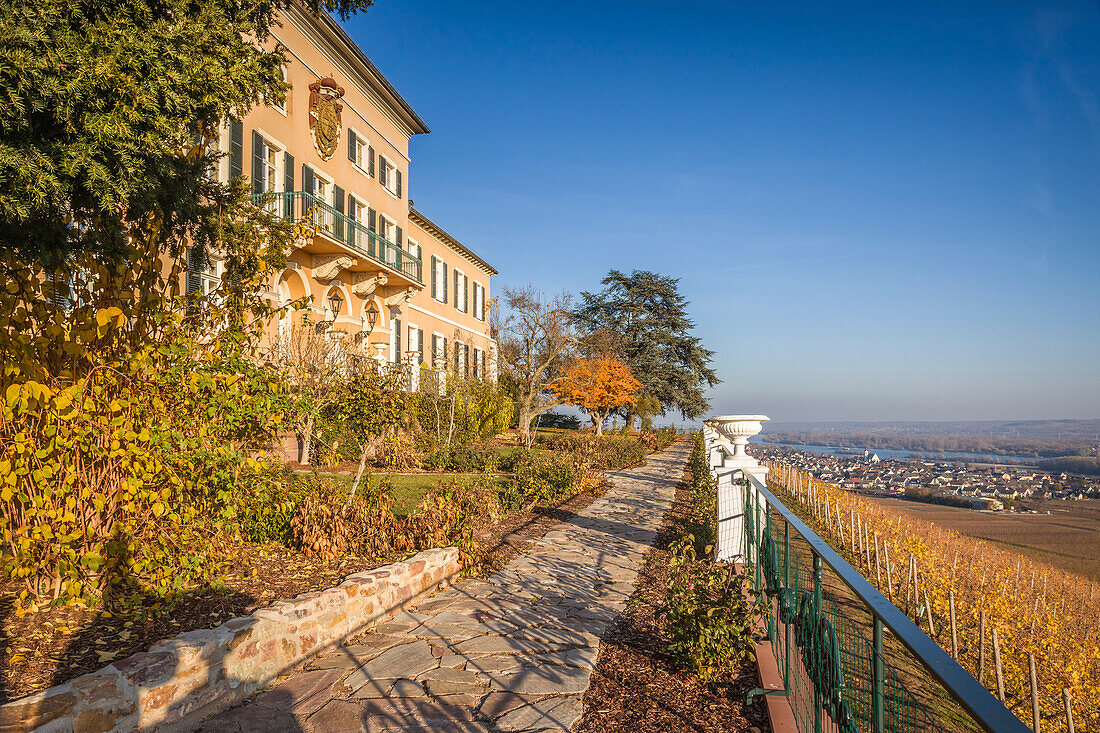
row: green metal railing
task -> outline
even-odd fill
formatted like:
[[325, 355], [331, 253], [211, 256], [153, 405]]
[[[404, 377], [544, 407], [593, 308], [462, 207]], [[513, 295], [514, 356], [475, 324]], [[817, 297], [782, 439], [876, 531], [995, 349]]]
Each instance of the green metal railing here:
[[309, 216], [316, 227], [331, 238], [354, 249], [368, 257], [421, 283], [423, 282], [421, 260], [349, 216], [339, 211], [323, 200], [307, 192], [295, 191], [291, 192], [277, 192], [253, 195], [254, 202], [271, 213], [289, 219], [304, 219]]
[[[753, 476], [746, 474], [742, 484], [744, 506], [744, 560], [752, 578], [784, 687], [781, 691], [755, 690], [753, 694], [781, 694], [787, 697], [800, 733], [871, 731], [875, 733], [952, 732], [968, 728], [999, 733], [1023, 733], [1029, 729], [925, 634]], [[973, 723], [935, 714], [909, 690], [917, 675], [889, 664], [884, 652], [884, 632], [888, 629]], [[847, 600], [830, 593], [823, 575], [826, 565], [851, 592]], [[860, 605], [868, 618], [847, 610]]]

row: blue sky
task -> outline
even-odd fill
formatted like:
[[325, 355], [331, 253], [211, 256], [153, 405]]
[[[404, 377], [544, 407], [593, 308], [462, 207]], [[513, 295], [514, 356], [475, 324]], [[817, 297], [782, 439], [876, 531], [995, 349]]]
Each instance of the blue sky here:
[[1100, 3], [898, 3], [584, 2], [533, 3], [378, 0], [375, 7], [345, 24], [349, 32], [434, 131], [413, 140], [409, 188], [416, 205], [500, 269], [496, 286], [533, 284], [550, 292], [594, 290], [608, 268], [652, 270], [679, 277], [702, 339], [713, 351], [722, 383], [710, 394], [714, 412], [764, 412], [776, 420], [1100, 418]]

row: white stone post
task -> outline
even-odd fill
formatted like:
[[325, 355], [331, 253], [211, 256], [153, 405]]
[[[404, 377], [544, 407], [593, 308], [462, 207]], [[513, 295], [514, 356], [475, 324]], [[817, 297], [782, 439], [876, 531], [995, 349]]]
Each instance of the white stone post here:
[[703, 429], [704, 443], [708, 461], [708, 465], [713, 474], [715, 469], [721, 466], [723, 460], [723, 456], [719, 442], [719, 435], [717, 431], [710, 421], [705, 421]]
[[[727, 456], [715, 470], [718, 481], [717, 492], [717, 560], [726, 562], [743, 561], [747, 559], [745, 543], [745, 513], [743, 489], [734, 482], [749, 473], [763, 484], [768, 469], [746, 453], [745, 447], [749, 439], [761, 431], [761, 423], [770, 419], [763, 415], [724, 415], [707, 421], [722, 436], [716, 441], [726, 450]], [[762, 529], [763, 512], [759, 511], [754, 523], [758, 536]], [[755, 503], [759, 506], [759, 494]], [[750, 484], [750, 491], [756, 491]]]

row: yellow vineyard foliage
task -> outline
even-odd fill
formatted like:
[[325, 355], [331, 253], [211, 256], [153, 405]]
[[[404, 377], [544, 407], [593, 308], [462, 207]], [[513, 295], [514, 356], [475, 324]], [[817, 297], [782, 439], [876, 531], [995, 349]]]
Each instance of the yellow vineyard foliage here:
[[[1100, 588], [1097, 583], [1017, 553], [891, 509], [818, 480], [790, 466], [774, 463], [768, 476], [773, 488], [809, 512], [815, 530], [832, 542], [864, 576], [997, 696], [1001, 694], [1007, 706], [1029, 725], [1032, 721], [1029, 654], [1035, 657], [1043, 731], [1067, 730], [1064, 690], [1068, 690], [1076, 731], [1100, 731]], [[1001, 681], [997, 680], [994, 658], [1000, 655]], [[993, 630], [997, 630], [997, 653], [993, 645]]]

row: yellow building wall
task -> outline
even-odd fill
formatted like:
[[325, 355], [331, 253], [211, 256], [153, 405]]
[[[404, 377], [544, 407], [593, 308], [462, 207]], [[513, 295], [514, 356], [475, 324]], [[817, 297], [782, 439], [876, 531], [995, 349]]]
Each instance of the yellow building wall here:
[[[449, 275], [457, 268], [469, 277], [471, 302], [475, 280], [489, 293], [491, 272], [410, 220], [409, 190], [410, 176], [409, 142], [412, 135], [427, 132], [426, 128], [374, 69], [361, 62], [334, 27], [292, 7], [282, 17], [273, 39], [287, 48], [286, 78], [291, 87], [283, 109], [259, 104], [242, 121], [242, 173], [252, 177], [255, 131], [276, 151], [275, 191], [285, 190], [287, 177], [285, 152], [292, 156], [294, 191], [303, 190], [303, 165], [309, 165], [318, 176], [341, 188], [344, 213], [348, 214], [348, 193], [392, 223], [390, 239], [396, 241], [398, 227], [405, 253], [419, 246], [423, 272], [420, 282], [356, 252], [353, 247], [321, 234], [302, 242], [289, 254], [290, 266], [271, 280], [269, 299], [281, 305], [311, 295], [311, 307], [268, 325], [265, 346], [273, 346], [291, 334], [293, 323], [306, 317], [315, 322], [333, 320], [328, 307], [330, 293], [338, 292], [343, 301], [340, 315], [332, 326], [350, 335], [368, 330], [365, 313], [372, 301], [380, 316], [361, 347], [388, 362], [395, 361], [395, 321], [402, 322], [401, 352], [410, 351], [408, 328], [411, 324], [425, 332], [425, 352], [430, 352], [432, 334], [443, 334], [451, 345], [457, 341], [469, 344], [471, 361], [474, 347], [485, 350], [488, 365], [490, 345], [488, 318], [477, 320], [472, 301], [467, 314], [455, 308], [452, 291], [446, 304], [432, 298], [430, 263], [433, 255], [447, 262]], [[310, 84], [329, 77], [343, 88], [340, 137], [330, 160], [320, 155], [310, 132]], [[371, 148], [376, 159], [374, 177], [349, 159], [348, 140], [351, 131]], [[378, 158], [383, 157], [401, 172], [400, 196], [380, 184]], [[231, 150], [228, 124], [221, 135], [221, 150]], [[229, 156], [221, 162], [220, 177], [229, 180]], [[374, 278], [384, 276], [384, 284]]]

